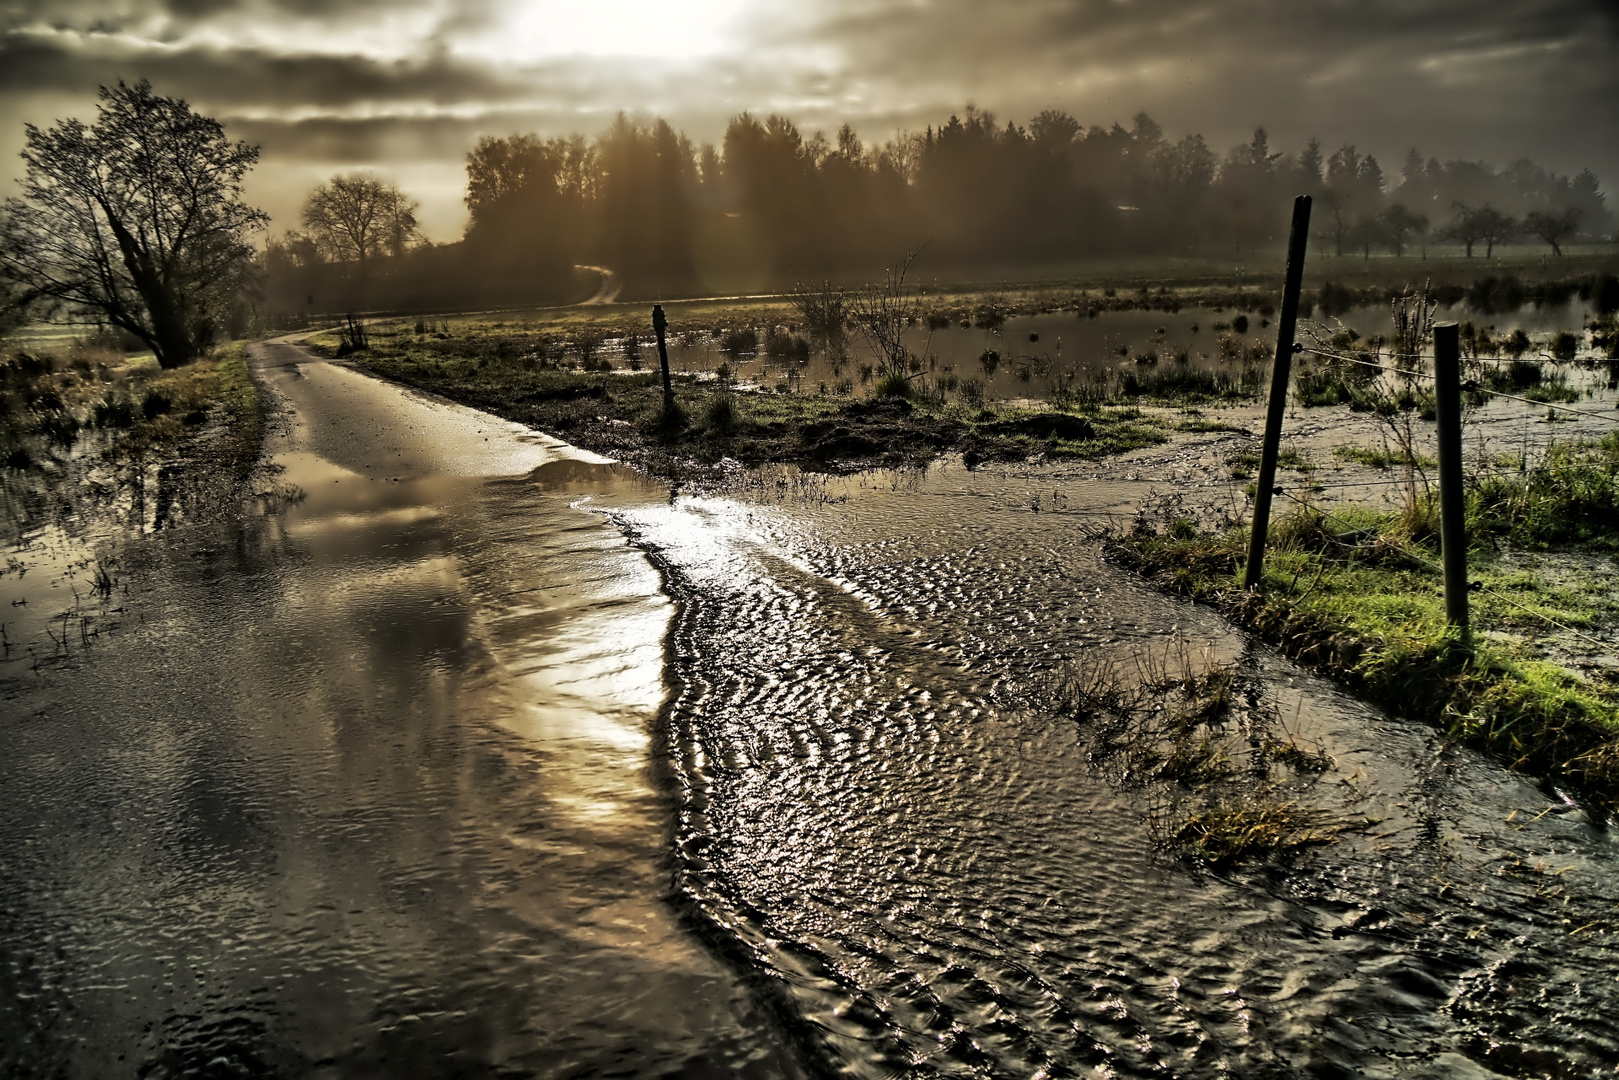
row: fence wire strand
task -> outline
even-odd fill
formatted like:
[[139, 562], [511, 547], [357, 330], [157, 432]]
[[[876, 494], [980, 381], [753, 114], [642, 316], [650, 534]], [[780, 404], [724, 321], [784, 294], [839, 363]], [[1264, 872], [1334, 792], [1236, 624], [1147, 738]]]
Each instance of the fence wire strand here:
[[[1356, 355], [1307, 346], [1300, 346], [1298, 352], [1341, 362], [1349, 363], [1410, 378], [1420, 378], [1433, 380], [1434, 376], [1428, 372], [1388, 366]], [[1619, 416], [1613, 416], [1551, 402], [1541, 401], [1487, 387], [1476, 383], [1463, 387], [1466, 391], [1523, 402], [1532, 405], [1588, 417], [1612, 423], [1619, 423]], [[1423, 360], [1433, 360], [1431, 354], [1388, 354]]]

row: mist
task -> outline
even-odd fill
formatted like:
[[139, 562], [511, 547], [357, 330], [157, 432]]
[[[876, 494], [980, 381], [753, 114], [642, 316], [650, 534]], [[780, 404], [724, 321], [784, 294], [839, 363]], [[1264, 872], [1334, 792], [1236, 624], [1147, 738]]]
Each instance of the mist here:
[[[1144, 111], [1124, 123], [1086, 125], [1066, 112], [1050, 108], [1021, 123], [970, 105], [922, 129], [868, 144], [851, 124], [807, 134], [784, 115], [733, 117], [718, 144], [696, 141], [664, 120], [638, 122], [622, 114], [598, 137], [485, 136], [466, 158], [465, 200], [470, 220], [459, 242], [434, 246], [412, 228], [371, 250], [318, 230], [288, 230], [270, 238], [266, 260], [270, 303], [278, 310], [413, 309], [485, 303], [547, 303], [577, 299], [576, 264], [611, 267], [632, 296], [702, 296], [781, 290], [803, 280], [867, 278], [905, 253], [924, 251], [927, 274], [951, 280], [1056, 274], [1076, 260], [1139, 256], [1240, 261], [1273, 253], [1284, 237], [1291, 196], [1310, 193], [1323, 207], [1315, 222], [1319, 251], [1335, 256], [1423, 258], [1428, 251], [1488, 255], [1506, 241], [1543, 245], [1603, 242], [1613, 227], [1602, 179], [1589, 169], [1561, 175], [1523, 157], [1499, 168], [1482, 159], [1429, 157], [1418, 146], [1388, 165], [1350, 143], [1277, 147], [1262, 127], [1241, 144], [1217, 149], [1201, 133], [1170, 134]], [[416, 213], [420, 202], [391, 184]]]

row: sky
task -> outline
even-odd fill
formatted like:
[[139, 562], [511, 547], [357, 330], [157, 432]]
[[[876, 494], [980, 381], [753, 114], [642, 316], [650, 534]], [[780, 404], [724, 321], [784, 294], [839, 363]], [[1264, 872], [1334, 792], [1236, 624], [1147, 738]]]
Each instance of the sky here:
[[11, 192], [27, 121], [44, 126], [66, 116], [92, 120], [98, 85], [145, 78], [263, 148], [247, 194], [272, 214], [275, 230], [298, 226], [298, 209], [311, 186], [336, 174], [364, 169], [393, 180], [420, 201], [427, 234], [438, 242], [458, 239], [464, 224], [464, 156], [481, 135], [600, 133], [618, 112], [664, 117], [699, 141], [718, 141], [733, 114], [782, 112], [808, 133], [850, 121], [869, 143], [945, 121], [970, 103], [1020, 124], [1047, 107], [1065, 110], [1087, 125], [1124, 122], [1145, 109], [1172, 139], [1199, 132], [1220, 152], [1265, 126], [1274, 148], [1296, 151], [1313, 135], [1330, 149], [1352, 142], [1395, 175], [1407, 152], [1485, 160], [1499, 167], [1525, 155], [1560, 173], [1595, 169], [1615, 210], [1619, 201], [1619, 1], [1603, 0], [801, 0], [0, 0], [0, 162], [0, 191]]

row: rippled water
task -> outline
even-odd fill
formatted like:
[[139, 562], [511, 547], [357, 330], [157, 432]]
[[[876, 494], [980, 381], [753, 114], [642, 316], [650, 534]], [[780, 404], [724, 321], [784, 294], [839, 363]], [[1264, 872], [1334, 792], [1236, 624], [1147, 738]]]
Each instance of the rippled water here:
[[[503, 423], [272, 348], [261, 366], [288, 411], [272, 447], [286, 470], [255, 514], [219, 529], [187, 525], [134, 544], [97, 616], [106, 632], [53, 653], [46, 631], [86, 566], [83, 546], [42, 533], [0, 598], [26, 599], [4, 669], [0, 819], [0, 1071], [8, 1075], [546, 1075], [1359, 1076], [1612, 1076], [1619, 1051], [1612, 940], [1619, 887], [1614, 840], [1560, 798], [1362, 705], [1240, 635], [1207, 609], [1165, 598], [1101, 562], [1085, 528], [1165, 487], [1189, 493], [1221, 433], [1099, 464], [817, 477], [782, 471], [734, 498], [682, 496]], [[1118, 788], [1089, 761], [1079, 726], [1058, 707], [1053, 674], [1066, 659], [1180, 651], [1241, 663], [1299, 738], [1322, 742], [1337, 766], [1299, 796], [1338, 822], [1375, 822], [1284, 868], [1198, 873], [1153, 849], [1151, 790]]]
[[[778, 1074], [788, 1070], [738, 981], [695, 944], [667, 903], [666, 809], [649, 773], [651, 722], [663, 698], [662, 641], [671, 610], [650, 567], [602, 517], [577, 508], [579, 485], [631, 501], [662, 491], [492, 419], [401, 393], [349, 372], [270, 347], [268, 379], [289, 408], [275, 449], [293, 505], [215, 529], [178, 529], [129, 548], [104, 634], [62, 656], [40, 632], [37, 670], [25, 653], [5, 666], [0, 798], [0, 1070], [6, 1076], [369, 1076]], [[69, 540], [40, 538], [24, 555], [34, 570], [5, 580], [5, 596], [54, 613], [76, 581]]]
[[[1464, 752], [1440, 747], [1431, 729], [1391, 721], [1242, 639], [1206, 610], [1155, 595], [1099, 563], [1078, 510], [1138, 495], [1141, 485], [1049, 470], [969, 473], [947, 468], [908, 483], [852, 480], [776, 506], [701, 499], [622, 515], [657, 561], [679, 606], [673, 630], [681, 886], [722, 953], [768, 978], [796, 1015], [799, 1051], [823, 1066], [864, 1075], [1461, 1075], [1598, 1075], [1619, 1059], [1610, 935], [1619, 889], [1612, 840], [1562, 803]], [[1202, 878], [1154, 853], [1145, 822], [1146, 796], [1114, 789], [1087, 764], [1075, 723], [1054, 708], [1053, 665], [1086, 649], [1135, 653], [1177, 640], [1252, 665], [1300, 733], [1321, 739], [1339, 764], [1311, 797], [1337, 818], [1378, 821], [1285, 874], [1257, 871]]]

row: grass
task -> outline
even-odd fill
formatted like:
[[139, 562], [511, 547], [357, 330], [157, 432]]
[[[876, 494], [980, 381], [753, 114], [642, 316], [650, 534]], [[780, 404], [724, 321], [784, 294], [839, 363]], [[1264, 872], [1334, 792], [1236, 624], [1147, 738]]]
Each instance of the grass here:
[[[820, 394], [786, 380], [771, 393], [733, 389], [725, 379], [675, 376], [678, 417], [664, 414], [660, 378], [652, 372], [602, 371], [580, 344], [552, 329], [440, 321], [430, 333], [418, 334], [405, 322], [372, 326], [370, 347], [352, 358], [381, 375], [526, 424], [672, 479], [697, 479], [735, 463], [795, 462], [813, 468], [841, 470], [873, 464], [918, 463], [954, 450], [971, 466], [986, 461], [1043, 458], [1094, 459], [1165, 441], [1166, 423], [1130, 407], [1098, 403], [1049, 408], [984, 403], [977, 382], [954, 380], [954, 389], [926, 374], [863, 380], [864, 398], [850, 381]], [[337, 339], [322, 334], [310, 344], [335, 356]]]
[[[1244, 448], [1232, 453], [1227, 460], [1232, 478], [1237, 479], [1250, 479], [1255, 475], [1261, 463], [1260, 453], [1256, 450]], [[1277, 467], [1307, 474], [1315, 472], [1320, 467], [1294, 447], [1281, 447], [1278, 452]]]
[[1479, 478], [1470, 491], [1470, 518], [1474, 534], [1504, 538], [1521, 547], [1542, 548], [1559, 545], [1578, 545], [1611, 551], [1619, 549], [1619, 431], [1599, 439], [1553, 443], [1538, 465], [1513, 473], [1500, 473]]
[[1331, 841], [1350, 824], [1327, 822], [1320, 813], [1301, 808], [1298, 799], [1337, 764], [1319, 747], [1307, 747], [1281, 724], [1262, 681], [1238, 665], [1196, 660], [1184, 651], [1169, 659], [1138, 654], [1133, 666], [1085, 654], [1059, 668], [1057, 686], [1060, 707], [1078, 722], [1089, 761], [1117, 786], [1149, 790], [1153, 805], [1148, 817], [1149, 830], [1158, 848], [1220, 872], [1239, 862], [1293, 857], [1313, 846]]
[[1267, 371], [1258, 365], [1247, 365], [1234, 372], [1225, 369], [1213, 370], [1176, 366], [1124, 372], [1119, 379], [1118, 393], [1128, 399], [1143, 398], [1160, 402], [1191, 403], [1218, 401], [1251, 400], [1257, 398], [1263, 387]]
[[[1481, 584], [1473, 608], [1474, 639], [1464, 644], [1446, 624], [1431, 514], [1421, 508], [1398, 514], [1354, 510], [1326, 516], [1307, 509], [1275, 523], [1261, 587], [1250, 593], [1238, 588], [1235, 576], [1247, 544], [1243, 529], [1204, 535], [1181, 527], [1166, 535], [1142, 530], [1107, 541], [1111, 556], [1171, 590], [1214, 604], [1234, 620], [1276, 644], [1296, 660], [1338, 678], [1355, 691], [1400, 716], [1432, 723], [1516, 769], [1579, 793], [1600, 814], [1619, 806], [1619, 686], [1584, 676], [1547, 658], [1533, 643], [1548, 630], [1536, 615], [1552, 618], [1575, 630], [1608, 625], [1619, 611], [1615, 581], [1590, 589], [1549, 586], [1484, 549], [1476, 549], [1470, 576]], [[1504, 522], [1487, 503], [1473, 502], [1475, 537]]]
[[49, 353], [16, 353], [0, 365], [0, 461], [16, 469], [42, 468], [69, 456], [84, 442], [110, 458], [136, 458], [169, 453], [199, 429], [217, 407], [230, 430], [228, 462], [239, 480], [256, 461], [264, 423], [258, 393], [246, 366], [244, 345], [235, 343], [220, 348], [215, 355], [172, 370], [161, 370], [151, 356], [126, 357], [110, 348], [84, 347]]
[[1225, 422], [1194, 415], [1177, 422], [1174, 426], [1175, 430], [1190, 433], [1231, 433], [1245, 435], [1254, 434], [1249, 428]]
[[1300, 807], [1296, 802], [1254, 793], [1233, 795], [1213, 805], [1184, 812], [1155, 812], [1149, 816], [1149, 827], [1161, 846], [1175, 849], [1219, 872], [1236, 863], [1264, 858], [1290, 858], [1334, 840], [1342, 828], [1324, 825], [1320, 814]]

